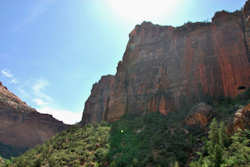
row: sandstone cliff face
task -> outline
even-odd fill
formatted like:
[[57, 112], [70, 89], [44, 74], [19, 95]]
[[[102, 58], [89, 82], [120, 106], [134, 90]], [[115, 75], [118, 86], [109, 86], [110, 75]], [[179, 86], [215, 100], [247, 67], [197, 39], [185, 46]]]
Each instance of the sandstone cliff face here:
[[190, 107], [194, 104], [204, 101], [210, 97], [214, 98], [222, 96], [229, 96], [234, 97], [239, 93], [238, 86], [250, 87], [250, 1], [248, 1], [243, 10], [230, 13], [224, 11], [216, 13], [211, 23], [188, 23], [180, 27], [162, 26], [156, 25], [146, 22], [136, 26], [129, 36], [129, 41], [122, 61], [118, 64], [116, 76], [104, 76], [98, 83], [94, 85], [90, 96], [86, 102], [83, 114], [82, 123], [97, 122], [102, 120], [113, 121], [118, 119], [127, 112], [160, 112], [165, 115], [175, 111], [183, 107]]
[[7, 88], [3, 86], [0, 81], [0, 142], [9, 145], [20, 147], [31, 147], [37, 144], [40, 144], [47, 140], [58, 132], [68, 127], [61, 122], [55, 119], [50, 115], [38, 113], [36, 110], [30, 107], [7, 89]]

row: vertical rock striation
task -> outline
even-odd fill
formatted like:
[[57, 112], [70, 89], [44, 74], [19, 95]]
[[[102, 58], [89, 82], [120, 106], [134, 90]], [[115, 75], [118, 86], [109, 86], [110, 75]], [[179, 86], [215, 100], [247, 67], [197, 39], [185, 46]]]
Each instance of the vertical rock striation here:
[[213, 18], [211, 23], [188, 23], [180, 27], [163, 26], [155, 25], [149, 22], [144, 22], [140, 25], [136, 26], [129, 36], [129, 41], [122, 61], [118, 64], [116, 76], [103, 76], [100, 81], [94, 85], [90, 96], [86, 102], [83, 116], [82, 123], [97, 122], [102, 120], [111, 121], [115, 121], [128, 112], [138, 113], [151, 112], [160, 112], [165, 115], [183, 107], [189, 108], [194, 104], [212, 98], [216, 98], [222, 96], [227, 96], [234, 97], [239, 93], [238, 86], [250, 87], [250, 1], [248, 1], [242, 11], [238, 11], [231, 13], [225, 11], [217, 12]]

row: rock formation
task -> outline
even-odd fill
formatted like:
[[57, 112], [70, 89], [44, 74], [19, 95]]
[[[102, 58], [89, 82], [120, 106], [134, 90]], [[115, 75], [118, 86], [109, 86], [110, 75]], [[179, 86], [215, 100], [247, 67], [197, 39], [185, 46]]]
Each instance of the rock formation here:
[[19, 147], [31, 147], [37, 144], [40, 144], [47, 140], [58, 132], [68, 127], [68, 126], [63, 124], [63, 122], [57, 120], [50, 115], [46, 114], [40, 114], [34, 109], [30, 107], [24, 102], [22, 101], [5, 87], [4, 87], [0, 81], [0, 142], [5, 144], [14, 146]]
[[213, 117], [214, 115], [213, 109], [212, 106], [209, 105], [204, 103], [199, 103], [192, 108], [190, 113], [185, 120], [186, 125], [190, 126], [195, 125], [199, 125], [201, 127], [206, 127], [209, 123]]
[[248, 104], [248, 105], [238, 110], [235, 114], [233, 123], [233, 127], [234, 131], [237, 131], [239, 129], [243, 129], [241, 130], [248, 129], [250, 128], [250, 104]]
[[129, 36], [129, 41], [122, 60], [118, 65], [117, 72], [115, 76], [110, 75], [102, 77], [100, 81], [93, 86], [90, 96], [86, 102], [83, 114], [82, 123], [97, 122], [103, 120], [110, 121], [114, 121], [118, 119], [123, 115], [130, 112], [136, 113], [155, 112], [160, 112], [165, 115], [181, 108], [190, 108], [195, 104], [209, 99], [224, 96], [235, 97], [240, 91], [238, 87], [250, 88], [250, 1], [248, 1], [242, 11], [238, 11], [231, 13], [225, 11], [217, 12], [211, 22], [188, 23], [180, 27], [164, 26], [155, 25], [149, 22], [144, 22], [140, 25], [136, 26]]

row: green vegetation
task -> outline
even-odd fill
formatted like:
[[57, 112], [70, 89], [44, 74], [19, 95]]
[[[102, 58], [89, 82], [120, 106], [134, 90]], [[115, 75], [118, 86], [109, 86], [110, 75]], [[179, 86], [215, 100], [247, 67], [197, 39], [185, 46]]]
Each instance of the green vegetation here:
[[[173, 124], [170, 117], [163, 117], [158, 113], [151, 113], [144, 116], [139, 117], [135, 117], [132, 115], [128, 115], [119, 121], [115, 122], [112, 126], [110, 142], [110, 151], [108, 155], [108, 159], [111, 163], [110, 164], [111, 167], [121, 167], [125, 166], [138, 167], [143, 167], [148, 165], [159, 166], [171, 166], [177, 163], [181, 165], [185, 164], [195, 142], [194, 138], [191, 133], [188, 133], [188, 130], [182, 127], [178, 123]], [[120, 133], [122, 131], [125, 133]]]
[[5, 166], [22, 167], [33, 167], [44, 166], [55, 167], [70, 166], [74, 167], [83, 166], [87, 166], [96, 167], [103, 163], [103, 159], [107, 154], [109, 149], [109, 145], [108, 143], [110, 127], [106, 124], [103, 123], [98, 125], [89, 125], [82, 128], [74, 127], [63, 132], [57, 135], [43, 145], [35, 147], [35, 148], [30, 150], [21, 156], [17, 158], [12, 159], [12, 164]]
[[218, 124], [216, 120], [214, 119], [210, 126], [210, 128], [208, 138], [201, 150], [202, 151], [197, 153], [200, 155], [199, 159], [194, 161], [189, 165], [192, 167], [232, 167], [248, 167], [250, 163], [250, 130], [239, 131], [230, 137], [226, 132], [226, 129], [223, 123]]
[[9, 158], [18, 156], [22, 154], [26, 151], [27, 151], [27, 148], [16, 147], [8, 145], [1, 143], [0, 144], [0, 153], [1, 157], [9, 159]]
[[[187, 127], [183, 121], [188, 113], [186, 110], [170, 113], [165, 117], [158, 113], [150, 113], [143, 115], [127, 114], [118, 121], [111, 124], [104, 123], [88, 125], [83, 127], [77, 126], [71, 128], [57, 135], [47, 142], [28, 151], [19, 157], [13, 158], [5, 163], [4, 167], [94, 167], [182, 167], [191, 162], [191, 167], [227, 167], [231, 166], [244, 167], [249, 164], [250, 146], [250, 130], [240, 131], [231, 136], [226, 133], [227, 122], [231, 120], [236, 110], [242, 106], [250, 103], [250, 90], [234, 99], [224, 98], [215, 103], [212, 103], [215, 108], [215, 115], [216, 119], [223, 123], [218, 123], [214, 120], [210, 125], [210, 131], [208, 128], [202, 129], [199, 126]], [[195, 154], [198, 150], [199, 154]]]
[[59, 134], [44, 144], [28, 151], [21, 156], [13, 159], [11, 164], [4, 166], [17, 167], [28, 167], [47, 166], [52, 167], [71, 166], [76, 167], [80, 166], [85, 167], [109, 167], [123, 167], [127, 166], [136, 167], [143, 167], [148, 165], [159, 166], [176, 166], [185, 164], [193, 147], [196, 142], [195, 137], [179, 124], [174, 124], [170, 117], [164, 117], [158, 113], [152, 113], [139, 117], [135, 117], [132, 115], [127, 115], [119, 121], [112, 124], [103, 123], [95, 125], [89, 125], [82, 127], [74, 127]]
[[[194, 149], [199, 149], [200, 151], [196, 159], [191, 163], [191, 167], [214, 167], [233, 166], [246, 167], [250, 160], [250, 130], [240, 131], [232, 136], [227, 135], [225, 127], [223, 123], [218, 124], [215, 120], [211, 123], [208, 135], [208, 139], [203, 140], [206, 142], [200, 142], [200, 138], [206, 135], [200, 130], [194, 130], [183, 127], [177, 124], [170, 125], [167, 117], [163, 117], [158, 113], [152, 113], [141, 117], [127, 116], [111, 125], [104, 123], [96, 125], [88, 125], [84, 127], [74, 127], [59, 134], [46, 143], [31, 150], [19, 157], [12, 159], [12, 163], [9, 163], [3, 166], [18, 167], [37, 167], [41, 166], [56, 167], [66, 166], [79, 167], [139, 167], [148, 166], [171, 167], [184, 166], [188, 161]], [[202, 143], [206, 143], [200, 149], [198, 145]]]
[[216, 116], [215, 114], [216, 119], [220, 121], [224, 121], [227, 122], [232, 120], [234, 114], [239, 108], [248, 104], [250, 104], [250, 89], [249, 89], [247, 90], [235, 98], [223, 97], [221, 97], [217, 100], [212, 103], [212, 105], [214, 106], [216, 113], [215, 111]]

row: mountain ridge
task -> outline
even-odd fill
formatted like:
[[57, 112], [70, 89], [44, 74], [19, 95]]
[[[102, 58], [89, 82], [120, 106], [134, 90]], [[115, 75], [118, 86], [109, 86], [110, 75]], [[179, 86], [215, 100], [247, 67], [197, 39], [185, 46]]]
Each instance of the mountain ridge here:
[[57, 120], [48, 114], [42, 114], [38, 112], [33, 108], [30, 107], [18, 97], [7, 89], [0, 81], [0, 123], [1, 121], [0, 128], [0, 141], [2, 144], [9, 145], [12, 147], [20, 148], [30, 148], [38, 144], [41, 144], [53, 136], [57, 133], [69, 127], [62, 122]]

